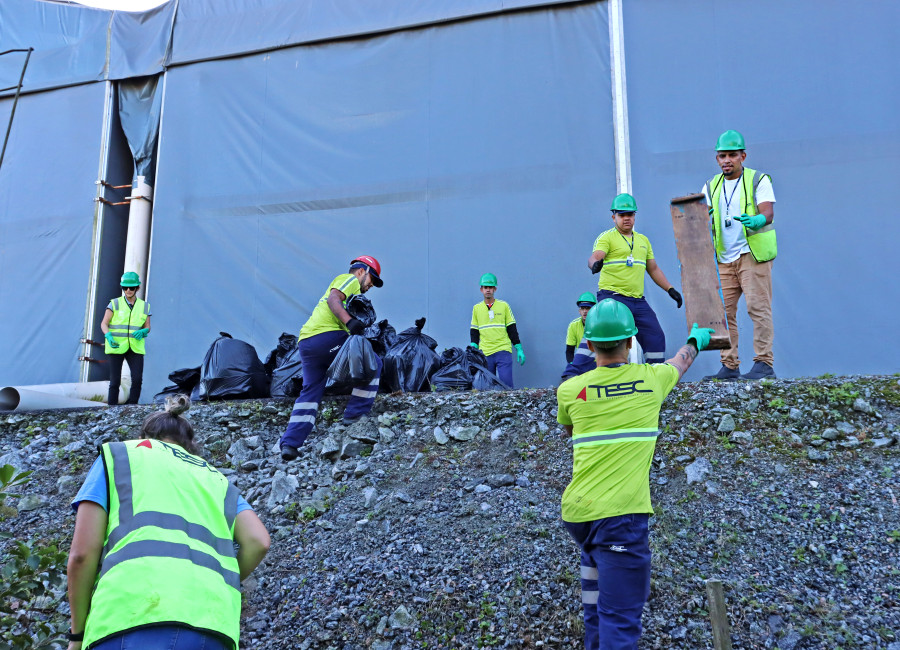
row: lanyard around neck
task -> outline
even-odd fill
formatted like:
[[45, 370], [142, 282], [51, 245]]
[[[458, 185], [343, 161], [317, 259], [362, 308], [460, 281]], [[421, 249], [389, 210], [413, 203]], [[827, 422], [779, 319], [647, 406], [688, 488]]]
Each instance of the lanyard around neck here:
[[740, 185], [741, 177], [739, 177], [736, 181], [731, 193], [731, 196], [729, 197], [725, 188], [724, 183], [726, 179], [723, 179], [723, 195], [725, 199], [726, 205], [726, 215], [730, 210], [730, 204], [736, 192]]
[[630, 252], [633, 253], [634, 241], [634, 234], [632, 231], [631, 241], [630, 243], [621, 232], [617, 231], [629, 247]]

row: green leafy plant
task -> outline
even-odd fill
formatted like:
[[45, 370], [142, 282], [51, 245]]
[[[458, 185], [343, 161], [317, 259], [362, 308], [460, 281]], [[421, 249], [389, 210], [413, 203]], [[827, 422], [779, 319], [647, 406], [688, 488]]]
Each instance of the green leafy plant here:
[[33, 471], [16, 472], [16, 468], [12, 465], [6, 464], [0, 468], [0, 505], [4, 505], [6, 497], [12, 497], [16, 498], [21, 495], [6, 491], [10, 488], [14, 488], [17, 486], [21, 486], [28, 482], [30, 476]]
[[[65, 592], [66, 579], [65, 570], [67, 555], [55, 545], [39, 546], [32, 542], [17, 541], [3, 556], [0, 571], [0, 628], [3, 632], [0, 648], [12, 650], [47, 650], [67, 644], [61, 633], [67, 628], [67, 620], [55, 611]], [[26, 484], [30, 479], [31, 472], [17, 472], [12, 465], [4, 465], [0, 470], [0, 505], [8, 497], [18, 497], [9, 488]], [[10, 538], [11, 534], [3, 533], [3, 537]]]

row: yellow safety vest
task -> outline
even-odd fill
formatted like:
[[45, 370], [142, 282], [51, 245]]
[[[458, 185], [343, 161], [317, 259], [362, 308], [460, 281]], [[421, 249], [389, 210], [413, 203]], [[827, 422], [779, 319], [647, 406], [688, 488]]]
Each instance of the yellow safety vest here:
[[[774, 223], [766, 225], [755, 231], [744, 228], [744, 233], [754, 259], [758, 262], [764, 262], [775, 259], [777, 252], [777, 244]], [[712, 211], [713, 235], [717, 258], [724, 254], [724, 244], [722, 234], [722, 218], [720, 208], [720, 199], [723, 188], [724, 174], [720, 173], [707, 181], [706, 192], [710, 198]], [[741, 181], [741, 199], [743, 203], [743, 213], [753, 216], [759, 213], [756, 201], [756, 194], [759, 183], [766, 174], [745, 167], [743, 173]]]
[[239, 492], [217, 469], [176, 445], [153, 440], [106, 443], [101, 448], [109, 489], [109, 517], [101, 564], [85, 628], [84, 647], [88, 649], [115, 634], [151, 625], [182, 625], [216, 635], [233, 648], [238, 648], [241, 597], [239, 568], [232, 544]]
[[130, 308], [123, 296], [111, 300], [113, 315], [108, 325], [109, 331], [118, 344], [119, 348], [113, 348], [106, 340], [105, 347], [106, 354], [124, 354], [130, 349], [139, 354], [145, 354], [145, 339], [134, 339], [134, 332], [142, 328], [150, 314], [149, 304], [139, 298], [135, 298], [134, 306]]

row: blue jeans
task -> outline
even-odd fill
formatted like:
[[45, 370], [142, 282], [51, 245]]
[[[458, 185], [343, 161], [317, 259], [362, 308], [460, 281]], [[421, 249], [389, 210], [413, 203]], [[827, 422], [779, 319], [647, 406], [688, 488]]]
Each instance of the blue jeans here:
[[225, 644], [220, 637], [187, 628], [174, 625], [160, 625], [121, 633], [93, 646], [94, 650], [231, 650], [231, 643]]
[[648, 514], [632, 514], [612, 517], [581, 523], [562, 522], [581, 548], [582, 601], [584, 610], [586, 650], [637, 650], [642, 628], [641, 617], [644, 605], [649, 596], [651, 556], [649, 547]]
[[513, 388], [512, 363], [512, 352], [500, 351], [486, 357], [488, 370], [499, 377], [509, 388]]
[[[327, 371], [348, 335], [344, 330], [323, 333], [298, 341], [302, 366], [303, 383], [300, 395], [296, 399], [288, 425], [280, 441], [280, 446], [289, 445], [298, 449], [312, 430], [315, 423], [318, 407], [325, 389]], [[368, 413], [373, 406], [380, 382], [381, 366], [379, 371], [367, 386], [353, 388], [344, 413], [344, 418], [353, 418]]]
[[597, 292], [598, 302], [604, 299], [611, 298], [628, 306], [632, 313], [638, 330], [636, 337], [643, 351], [645, 363], [663, 363], [665, 359], [665, 335], [658, 321], [656, 314], [644, 298], [635, 298], [623, 295], [607, 290], [601, 290]]

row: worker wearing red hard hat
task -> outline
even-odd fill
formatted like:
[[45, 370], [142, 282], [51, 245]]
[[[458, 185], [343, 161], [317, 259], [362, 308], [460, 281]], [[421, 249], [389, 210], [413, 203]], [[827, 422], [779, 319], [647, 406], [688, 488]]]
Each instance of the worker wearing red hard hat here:
[[[380, 263], [374, 257], [362, 255], [351, 260], [348, 273], [339, 275], [333, 280], [299, 333], [298, 343], [302, 365], [303, 384], [300, 394], [295, 402], [287, 428], [279, 441], [283, 460], [294, 460], [299, 454], [298, 449], [314, 427], [319, 403], [324, 393], [327, 369], [349, 334], [361, 335], [365, 328], [361, 322], [350, 315], [344, 307], [351, 296], [367, 292], [372, 286], [379, 287], [383, 286]], [[344, 413], [344, 422], [356, 420], [371, 411], [379, 387], [381, 367], [368, 385], [353, 389]]]

